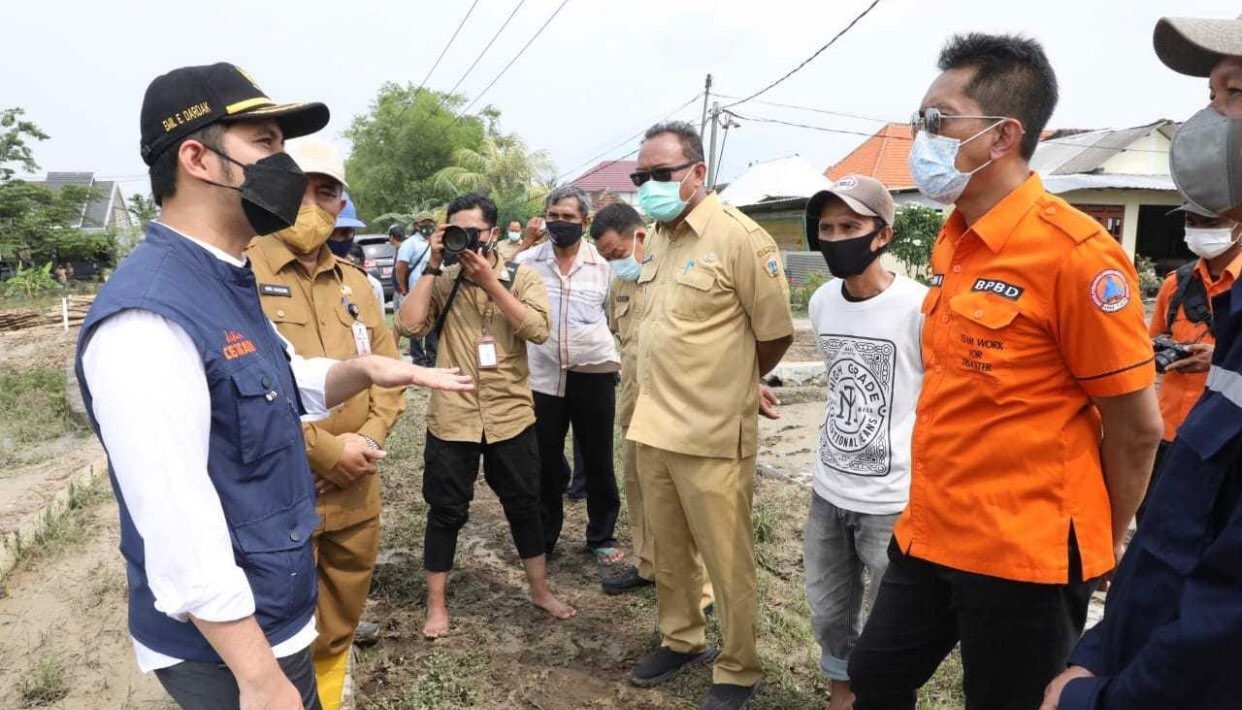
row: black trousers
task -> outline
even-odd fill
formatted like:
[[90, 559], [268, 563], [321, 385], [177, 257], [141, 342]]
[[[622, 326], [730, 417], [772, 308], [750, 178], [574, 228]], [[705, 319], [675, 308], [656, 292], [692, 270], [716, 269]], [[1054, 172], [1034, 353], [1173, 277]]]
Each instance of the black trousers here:
[[[157, 679], [179, 707], [185, 710], [234, 710], [239, 708], [239, 688], [233, 673], [223, 664], [186, 661], [171, 667], [154, 671]], [[280, 667], [301, 695], [305, 710], [321, 710], [321, 705], [317, 694], [316, 677], [309, 648], [296, 654], [278, 660]]]
[[[849, 663], [849, 674], [856, 697], [855, 710], [914, 710], [917, 689], [924, 685], [957, 643], [961, 644], [967, 710], [1033, 710], [1040, 705], [1046, 684], [1064, 669], [1067, 657], [1083, 631], [1091, 593], [1098, 580], [1072, 582], [1064, 585], [1015, 582], [951, 569], [904, 555], [894, 540], [889, 546], [889, 563], [877, 599]], [[1071, 569], [1080, 569], [1076, 545], [1070, 545]]]
[[467, 522], [481, 456], [485, 480], [501, 501], [520, 559], [529, 559], [543, 555], [543, 535], [540, 517], [539, 481], [539, 457], [534, 427], [529, 427], [516, 437], [497, 443], [445, 441], [428, 432], [424, 455], [423, 495], [429, 507], [425, 536], [424, 563], [427, 572], [446, 572], [452, 569], [459, 529]]
[[569, 481], [563, 461], [566, 438], [571, 422], [579, 445], [586, 479], [588, 522], [586, 534], [587, 547], [593, 549], [615, 546], [614, 534], [620, 503], [614, 468], [613, 449], [616, 377], [614, 373], [582, 373], [568, 372], [564, 398], [534, 392], [534, 402], [542, 472], [541, 481], [542, 517], [546, 552], [552, 554], [563, 527], [563, 497]]

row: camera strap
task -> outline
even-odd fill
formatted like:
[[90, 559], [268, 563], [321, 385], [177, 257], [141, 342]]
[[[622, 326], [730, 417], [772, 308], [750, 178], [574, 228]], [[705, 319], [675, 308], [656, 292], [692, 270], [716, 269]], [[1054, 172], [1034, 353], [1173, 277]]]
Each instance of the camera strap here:
[[1171, 332], [1172, 325], [1180, 309], [1191, 323], [1206, 323], [1210, 333], [1213, 329], [1211, 309], [1205, 286], [1196, 268], [1197, 261], [1183, 265], [1176, 270], [1176, 289], [1169, 302], [1166, 317], [1166, 329]]
[[[434, 336], [438, 339], [445, 324], [447, 317], [451, 310], [461, 285], [464, 279], [464, 272], [459, 270], [450, 293], [433, 329]], [[505, 285], [506, 290], [511, 292], [514, 287], [518, 270], [520, 265], [514, 262], [506, 262], [505, 266], [508, 274], [508, 280]]]

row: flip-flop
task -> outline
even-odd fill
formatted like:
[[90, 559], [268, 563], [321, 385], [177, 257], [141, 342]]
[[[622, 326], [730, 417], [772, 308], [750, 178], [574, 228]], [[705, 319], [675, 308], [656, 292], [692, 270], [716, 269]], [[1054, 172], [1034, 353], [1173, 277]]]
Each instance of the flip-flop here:
[[594, 556], [597, 563], [601, 566], [612, 566], [623, 562], [626, 558], [624, 551], [614, 547], [600, 547], [598, 548], [588, 548], [588, 551]]

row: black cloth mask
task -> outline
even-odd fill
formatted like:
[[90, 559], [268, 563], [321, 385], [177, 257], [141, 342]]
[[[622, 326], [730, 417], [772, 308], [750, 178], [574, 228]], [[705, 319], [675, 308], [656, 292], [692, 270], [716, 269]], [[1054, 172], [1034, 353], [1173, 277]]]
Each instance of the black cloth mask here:
[[550, 221], [545, 223], [549, 236], [555, 246], [563, 248], [570, 247], [579, 241], [583, 235], [583, 225], [581, 224], [564, 221]]
[[882, 230], [876, 230], [865, 235], [838, 241], [819, 241], [819, 249], [832, 275], [836, 277], [845, 278], [858, 275], [864, 272], [872, 262], [882, 254], [885, 248], [872, 252], [871, 245], [875, 237]]
[[221, 151], [211, 149], [226, 160], [240, 167], [243, 172], [243, 184], [238, 187], [213, 182], [209, 184], [240, 191], [243, 211], [255, 233], [261, 236], [271, 234], [295, 225], [309, 178], [288, 153], [277, 153], [248, 165], [240, 163]]

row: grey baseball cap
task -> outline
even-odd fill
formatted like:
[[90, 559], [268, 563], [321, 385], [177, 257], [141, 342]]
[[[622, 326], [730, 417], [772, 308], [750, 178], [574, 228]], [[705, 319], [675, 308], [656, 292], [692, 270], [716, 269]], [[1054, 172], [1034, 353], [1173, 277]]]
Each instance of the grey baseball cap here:
[[866, 176], [852, 174], [844, 176], [835, 182], [831, 189], [818, 192], [809, 199], [806, 207], [805, 222], [808, 236], [812, 244], [818, 239], [818, 223], [825, 203], [832, 197], [840, 198], [852, 211], [860, 215], [880, 218], [886, 226], [891, 226], [895, 218], [895, 204], [889, 191], [879, 180]]
[[1231, 119], [1209, 107], [1201, 110], [1184, 123], [1173, 138], [1169, 154], [1170, 174], [1177, 188], [1185, 199], [1210, 214], [1223, 216], [1240, 222], [1242, 215], [1242, 119]]
[[1160, 18], [1155, 28], [1153, 39], [1155, 51], [1165, 65], [1177, 72], [1195, 77], [1208, 77], [1217, 63], [1226, 56], [1242, 56], [1242, 15], [1237, 19], [1178, 18]]

